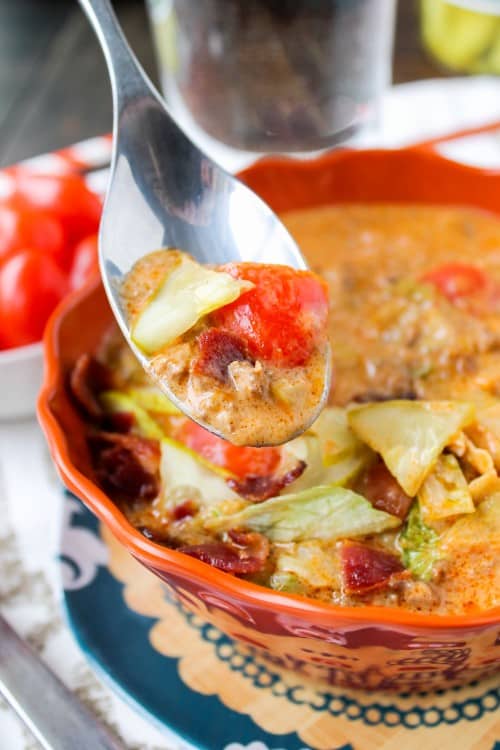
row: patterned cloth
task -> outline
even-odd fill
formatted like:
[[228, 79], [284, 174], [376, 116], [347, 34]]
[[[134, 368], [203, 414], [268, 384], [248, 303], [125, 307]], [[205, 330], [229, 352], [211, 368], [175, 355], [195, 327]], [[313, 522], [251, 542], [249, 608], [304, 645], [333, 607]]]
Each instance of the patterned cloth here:
[[[71, 689], [121, 737], [129, 750], [180, 750], [186, 746], [165, 730], [155, 728], [96, 678], [76, 644], [63, 618], [59, 604], [60, 588], [56, 563], [62, 494], [41, 434], [34, 419], [15, 423], [0, 423], [0, 610], [20, 634], [24, 636]], [[423, 82], [396, 87], [385, 98], [378, 131], [364, 134], [358, 141], [362, 145], [398, 146], [495, 121], [500, 121], [500, 81], [493, 79], [455, 79], [450, 81]], [[88, 165], [106, 165], [110, 150], [110, 139], [106, 137], [85, 142], [65, 151], [31, 160], [33, 167], [42, 170], [65, 170]], [[441, 145], [439, 149], [452, 158], [481, 165], [500, 166], [500, 144], [498, 129], [486, 135], [474, 136]], [[5, 703], [0, 700], [0, 750], [34, 750], [40, 747]], [[90, 182], [99, 193], [105, 187], [106, 171], [92, 174]], [[262, 743], [252, 743], [246, 747], [234, 743], [228, 750], [277, 750], [262, 747]]]

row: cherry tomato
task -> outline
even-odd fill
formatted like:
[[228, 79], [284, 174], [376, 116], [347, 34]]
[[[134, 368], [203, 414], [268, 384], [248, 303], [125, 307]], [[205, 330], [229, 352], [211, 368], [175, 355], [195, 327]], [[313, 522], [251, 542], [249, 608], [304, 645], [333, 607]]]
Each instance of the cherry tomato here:
[[328, 294], [326, 284], [314, 274], [308, 271], [299, 271], [283, 266], [242, 263], [238, 264], [228, 264], [221, 268], [236, 278], [245, 279], [254, 283], [255, 287], [230, 304], [212, 313], [215, 324], [243, 338], [247, 343], [251, 356], [272, 362], [278, 366], [291, 367], [302, 365], [308, 360], [319, 340], [325, 334], [328, 311]]
[[8, 257], [0, 267], [0, 312], [1, 338], [5, 346], [10, 347], [22, 346], [40, 340], [48, 317], [68, 289], [67, 279], [62, 271], [51, 257], [44, 255], [36, 250], [22, 250]]
[[0, 260], [20, 249], [29, 248], [39, 250], [50, 255], [59, 265], [63, 266], [65, 262], [65, 238], [61, 224], [56, 218], [46, 211], [27, 209], [17, 210], [7, 205], [0, 204]]
[[268, 476], [272, 474], [280, 461], [281, 453], [280, 448], [268, 447], [259, 448], [236, 446], [215, 435], [192, 421], [186, 421], [179, 430], [176, 436], [183, 443], [213, 463], [234, 473], [237, 477], [242, 479], [250, 475], [259, 476]]
[[468, 297], [484, 291], [488, 288], [488, 278], [482, 270], [472, 265], [457, 262], [442, 265], [428, 272], [422, 277], [422, 281], [429, 283], [435, 286], [439, 292], [452, 302], [463, 297]]
[[92, 235], [79, 242], [75, 249], [74, 254], [73, 261], [69, 276], [69, 281], [70, 289], [73, 290], [80, 288], [88, 280], [99, 273], [98, 250], [98, 239], [97, 235]]
[[34, 174], [22, 169], [15, 172], [10, 182], [10, 188], [5, 200], [8, 204], [17, 209], [40, 209], [51, 212], [61, 223], [65, 232], [68, 245], [71, 246], [84, 237], [97, 231], [99, 224], [102, 206], [98, 197], [88, 189], [84, 181], [80, 176], [72, 174], [54, 175]]

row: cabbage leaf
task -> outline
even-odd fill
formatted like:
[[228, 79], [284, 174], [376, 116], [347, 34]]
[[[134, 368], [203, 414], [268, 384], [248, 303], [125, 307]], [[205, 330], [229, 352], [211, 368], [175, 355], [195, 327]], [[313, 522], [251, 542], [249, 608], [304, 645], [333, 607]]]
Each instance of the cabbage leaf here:
[[132, 427], [132, 432], [147, 438], [161, 440], [164, 436], [164, 432], [158, 423], [130, 396], [120, 391], [109, 390], [100, 393], [99, 400], [104, 410], [107, 414], [115, 414], [126, 413], [131, 414], [134, 418], [134, 423]]
[[210, 506], [228, 501], [239, 500], [239, 496], [229, 487], [225, 480], [226, 472], [200, 456], [184, 445], [170, 438], [166, 438], [161, 441], [161, 462], [160, 466], [161, 486], [159, 505], [163, 510], [188, 499], [195, 500], [203, 507]]
[[212, 270], [197, 263], [183, 254], [180, 261], [168, 275], [152, 297], [138, 315], [133, 323], [131, 331], [132, 339], [137, 346], [148, 355], [156, 353], [193, 327], [205, 315], [235, 300], [244, 292], [252, 288], [253, 283], [235, 279], [228, 273]]
[[422, 519], [426, 522], [434, 521], [453, 516], [475, 512], [475, 507], [471, 493], [465, 477], [455, 456], [451, 454], [442, 454], [438, 459], [434, 468], [422, 485], [419, 492], [418, 497]]
[[440, 536], [436, 531], [424, 523], [420, 510], [419, 502], [415, 501], [412, 506], [404, 529], [399, 536], [399, 544], [402, 550], [403, 563], [416, 577], [426, 581], [431, 578], [434, 564], [441, 558], [441, 553], [439, 548]]
[[227, 529], [241, 527], [261, 532], [275, 542], [291, 542], [311, 539], [332, 540], [378, 533], [400, 526], [401, 521], [396, 517], [376, 509], [362, 496], [343, 487], [330, 485], [316, 487], [294, 494], [281, 495], [258, 504], [250, 505], [235, 514], [222, 516], [206, 520], [207, 527], [220, 531]]
[[437, 458], [453, 436], [463, 427], [472, 421], [475, 415], [474, 405], [465, 402], [392, 400], [378, 403], [367, 404], [348, 411], [348, 420], [355, 433], [374, 450], [381, 455], [387, 467], [407, 494], [411, 497], [415, 496], [423, 482], [432, 469]]

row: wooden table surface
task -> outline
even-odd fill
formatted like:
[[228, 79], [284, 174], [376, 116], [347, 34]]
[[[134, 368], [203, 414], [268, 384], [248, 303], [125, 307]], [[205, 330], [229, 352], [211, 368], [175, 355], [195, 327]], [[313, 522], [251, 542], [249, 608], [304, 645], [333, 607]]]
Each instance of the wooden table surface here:
[[[111, 104], [108, 77], [99, 47], [89, 26], [75, 0], [0, 0], [0, 165], [5, 165], [95, 135], [111, 130]], [[399, 0], [394, 61], [394, 82], [401, 82], [444, 75], [422, 51], [419, 41], [416, 0]], [[115, 6], [126, 34], [137, 55], [150, 75], [156, 79], [155, 60], [143, 0], [115, 0]]]

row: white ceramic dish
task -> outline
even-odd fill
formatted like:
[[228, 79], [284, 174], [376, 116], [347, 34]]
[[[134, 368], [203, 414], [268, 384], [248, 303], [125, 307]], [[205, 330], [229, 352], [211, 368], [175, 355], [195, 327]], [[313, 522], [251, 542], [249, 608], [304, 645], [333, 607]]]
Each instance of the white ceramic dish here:
[[43, 365], [42, 346], [41, 342], [26, 346], [0, 351], [0, 420], [17, 419], [28, 417], [32, 417], [35, 413], [37, 395], [42, 381]]

